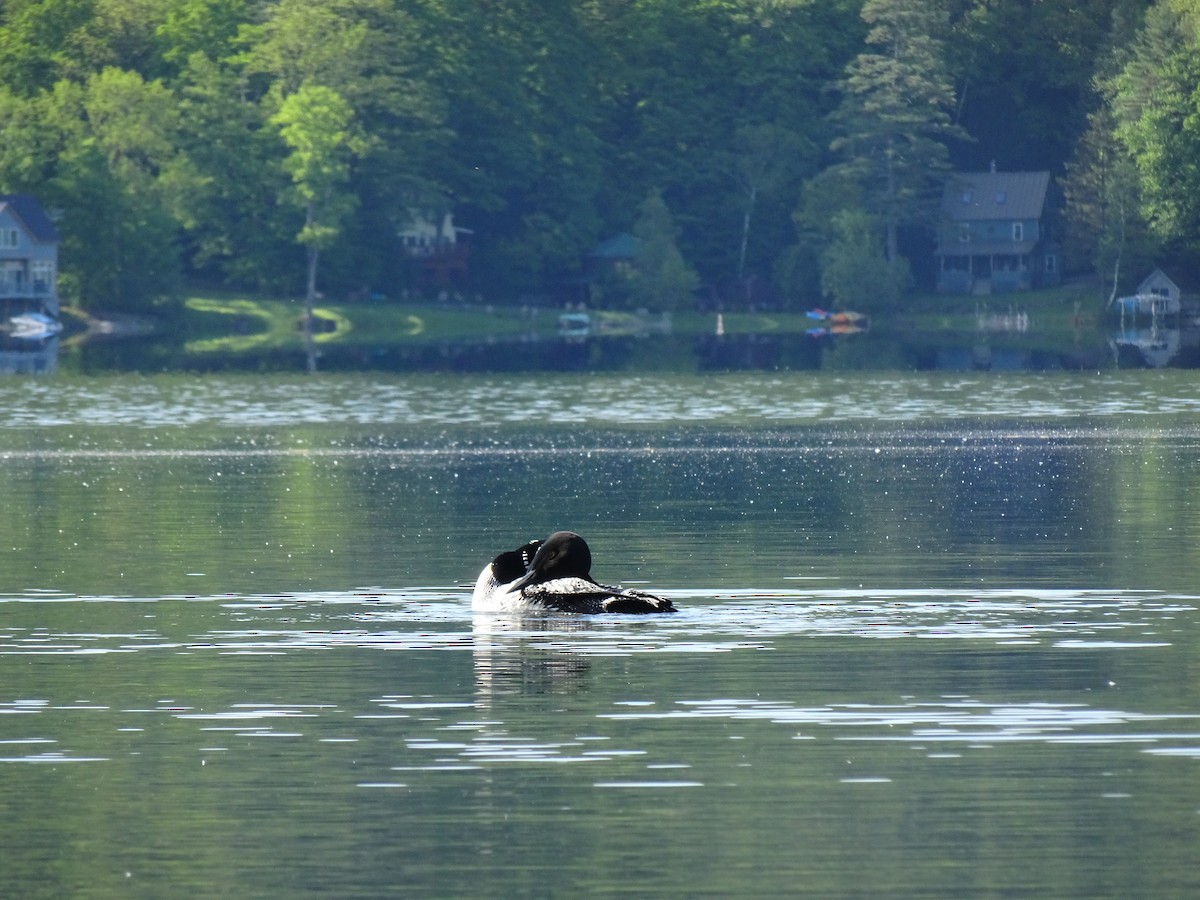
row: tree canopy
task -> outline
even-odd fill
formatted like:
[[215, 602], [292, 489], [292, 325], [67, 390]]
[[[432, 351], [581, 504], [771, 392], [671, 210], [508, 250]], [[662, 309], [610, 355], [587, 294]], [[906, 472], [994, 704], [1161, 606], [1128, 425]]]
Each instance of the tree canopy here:
[[807, 303], [846, 294], [855, 259], [895, 266], [885, 282], [892, 291], [922, 270], [903, 234], [929, 227], [936, 182], [949, 169], [1049, 170], [1063, 181], [1076, 266], [1128, 278], [1134, 257], [1200, 257], [1200, 2], [1189, 0], [598, 0], [556, 4], [509, 0], [477, 4], [422, 0], [10, 0], [0, 6], [0, 192], [32, 192], [60, 217], [62, 288], [70, 300], [93, 306], [142, 307], [169, 302], [187, 281], [277, 292], [400, 296], [420, 285], [398, 237], [417, 214], [453, 217], [473, 234], [470, 273], [456, 288], [498, 303], [546, 297], [578, 277], [593, 246], [669, 211], [670, 259], [658, 267], [668, 280], [736, 304], [750, 278], [777, 279], [779, 302]]

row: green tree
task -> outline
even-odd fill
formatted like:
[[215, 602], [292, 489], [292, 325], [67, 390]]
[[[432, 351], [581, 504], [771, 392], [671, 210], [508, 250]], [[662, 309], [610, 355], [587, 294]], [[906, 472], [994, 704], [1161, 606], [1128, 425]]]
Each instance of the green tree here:
[[834, 216], [833, 226], [836, 237], [821, 255], [821, 289], [840, 308], [878, 304], [880, 300], [893, 303], [908, 286], [908, 266], [904, 259], [889, 258], [884, 252], [878, 224], [874, 217], [862, 210], [847, 209]]
[[48, 118], [44, 94], [33, 97], [18, 96], [0, 85], [0, 191], [7, 192], [37, 191], [52, 173], [53, 159], [57, 152], [58, 137]]
[[669, 209], [660, 192], [654, 191], [642, 202], [633, 234], [639, 241], [639, 254], [630, 276], [630, 302], [640, 308], [663, 311], [671, 311], [683, 308], [691, 302], [693, 293], [700, 283], [697, 275], [687, 263], [676, 245], [676, 230]]
[[1070, 2], [996, 2], [992, 0], [968, 0], [956, 4], [953, 38], [947, 43], [951, 69], [959, 83], [956, 122], [971, 133], [975, 141], [953, 145], [952, 152], [959, 169], [981, 171], [994, 161], [1007, 170], [1057, 170], [1070, 155], [1079, 136], [1087, 129], [1087, 116], [1097, 103], [1093, 80], [1114, 49], [1126, 46], [1152, 0], [1074, 0]]
[[772, 124], [744, 125], [737, 132], [734, 145], [736, 178], [744, 193], [745, 203], [737, 265], [737, 277], [740, 281], [744, 278], [754, 216], [761, 196], [769, 197], [785, 188], [796, 171], [796, 161], [815, 155], [815, 147], [801, 136]]
[[296, 238], [305, 248], [307, 257], [305, 299], [305, 332], [311, 337], [312, 318], [317, 290], [317, 275], [321, 251], [331, 246], [338, 237], [342, 221], [355, 206], [355, 198], [344, 189], [349, 179], [351, 160], [362, 143], [354, 132], [353, 113], [348, 103], [335, 90], [318, 84], [305, 84], [284, 99], [279, 110], [271, 119], [290, 151], [282, 164], [293, 181], [292, 200], [304, 210], [304, 224]]
[[862, 210], [848, 209], [840, 212], [833, 218], [834, 240], [826, 247], [821, 259], [821, 283], [823, 292], [840, 308], [875, 306], [894, 303], [909, 284], [909, 268], [904, 258], [888, 258], [880, 237], [881, 229], [874, 217]]
[[49, 87], [75, 68], [70, 52], [81, 29], [95, 18], [95, 0], [9, 0], [0, 7], [0, 83], [22, 96], [30, 96]]
[[604, 125], [597, 103], [598, 68], [610, 51], [584, 31], [585, 4], [539, 2], [535, 0], [501, 0], [491, 4], [425, 3], [417, 22], [419, 41], [430, 49], [422, 56], [437, 93], [450, 98], [444, 129], [434, 136], [425, 173], [443, 194], [459, 222], [473, 228], [480, 237], [471, 257], [476, 280], [516, 297], [538, 291], [573, 266], [596, 241], [601, 229], [600, 206], [604, 199]]
[[218, 63], [202, 52], [192, 54], [178, 81], [184, 148], [204, 180], [205, 190], [195, 193], [186, 231], [181, 236], [181, 248], [192, 276], [220, 284], [283, 293], [304, 283], [297, 273], [294, 241], [296, 230], [292, 208], [278, 202], [288, 189], [290, 178], [279, 163], [286, 149], [277, 130], [268, 125], [262, 106], [247, 94], [245, 78], [234, 66]]
[[1111, 104], [1116, 123], [1115, 134], [1129, 152], [1137, 168], [1143, 214], [1153, 232], [1162, 242], [1200, 251], [1200, 160], [1195, 149], [1200, 143], [1200, 31], [1200, 10], [1194, 0], [1162, 0], [1148, 11], [1143, 29], [1138, 36], [1126, 67], [1114, 78]]
[[50, 89], [24, 99], [0, 91], [0, 125], [6, 135], [0, 150], [0, 180], [10, 187], [37, 193], [46, 205], [61, 210], [63, 293], [67, 298], [87, 305], [105, 304], [124, 308], [149, 306], [173, 294], [179, 274], [174, 238], [191, 205], [191, 196], [203, 185], [180, 146], [180, 120], [176, 96], [160, 82], [146, 82], [137, 73], [111, 68], [92, 75], [82, 84], [61, 79]]
[[195, 53], [202, 54], [212, 61], [224, 60], [234, 52], [235, 39], [241, 27], [251, 24], [251, 0], [174, 0], [166, 11], [165, 19], [155, 30], [161, 44], [163, 60], [180, 70], [184, 70]]
[[[791, 215], [799, 184], [817, 173], [821, 151], [830, 141], [828, 114], [835, 99], [827, 84], [838, 76], [859, 45], [865, 29], [858, 15], [862, 0], [827, 0], [818, 4], [769, 0], [671, 0], [667, 2], [593, 3], [586, 21], [592, 43], [608, 51], [595, 55], [600, 96], [605, 169], [600, 211], [612, 230], [620, 229], [630, 210], [656, 185], [672, 200], [672, 211], [680, 229], [679, 244], [705, 280], [719, 284], [742, 272], [771, 272], [774, 257], [794, 238]], [[770, 127], [793, 143], [792, 151], [759, 168], [771, 156], [770, 143], [754, 145], [752, 135], [767, 136]], [[740, 258], [750, 191], [747, 174], [770, 174], [771, 186], [761, 183], [754, 196], [744, 264]]]
[[1091, 126], [1078, 143], [1074, 157], [1067, 165], [1062, 185], [1065, 203], [1066, 251], [1071, 267], [1089, 268], [1109, 284], [1108, 298], [1111, 303], [1128, 278], [1151, 259], [1151, 239], [1141, 214], [1137, 167], [1127, 150], [1115, 137], [1115, 126], [1109, 107], [1103, 106], [1091, 116]]
[[72, 202], [63, 204], [66, 256], [78, 259], [83, 275], [81, 301], [140, 306], [166, 297], [177, 289], [179, 269], [174, 238], [191, 205], [188, 197], [202, 186], [187, 156], [180, 151], [180, 118], [176, 96], [160, 82], [146, 82], [137, 73], [110, 68], [88, 78], [80, 101], [84, 136], [60, 157], [60, 183], [73, 185]]
[[881, 220], [886, 234], [886, 257], [891, 265], [900, 266], [898, 232], [904, 224], [931, 224], [949, 159], [946, 139], [965, 136], [950, 120], [955, 98], [946, 68], [943, 40], [949, 21], [945, 0], [868, 0], [861, 14], [870, 27], [867, 37], [868, 48], [849, 64], [842, 85], [843, 99], [835, 119], [840, 134], [830, 145], [843, 159], [830, 173], [858, 184], [870, 212]]
[[279, 0], [262, 23], [240, 28], [239, 39], [246, 49], [233, 60], [267, 119], [277, 116], [293, 95], [309, 88], [322, 87], [336, 94], [354, 121], [356, 165], [349, 172], [344, 192], [372, 210], [375, 229], [355, 231], [356, 242], [334, 241], [321, 248], [322, 266], [340, 251], [362, 263], [343, 270], [366, 269], [371, 261], [396, 257], [396, 234], [418, 189], [425, 190], [420, 170], [428, 158], [425, 149], [440, 112], [418, 71], [412, 19], [391, 0], [338, 0], [317, 4], [301, 0]]

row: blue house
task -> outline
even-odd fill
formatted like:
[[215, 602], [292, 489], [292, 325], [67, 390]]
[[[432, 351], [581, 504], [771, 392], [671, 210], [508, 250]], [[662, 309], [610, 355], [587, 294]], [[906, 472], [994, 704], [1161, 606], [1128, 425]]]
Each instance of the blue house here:
[[1049, 172], [995, 172], [954, 174], [944, 188], [937, 234], [937, 290], [944, 293], [985, 294], [1021, 291], [1060, 283], [1059, 253], [1053, 232], [1052, 182]]
[[57, 291], [57, 274], [59, 235], [54, 225], [36, 199], [32, 196], [17, 194], [8, 195], [0, 194], [0, 307], [12, 312], [40, 311], [57, 317], [59, 310]]

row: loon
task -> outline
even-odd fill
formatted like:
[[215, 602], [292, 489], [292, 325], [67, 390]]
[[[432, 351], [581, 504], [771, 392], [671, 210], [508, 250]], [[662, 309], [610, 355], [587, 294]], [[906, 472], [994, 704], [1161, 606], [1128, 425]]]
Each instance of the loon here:
[[573, 532], [561, 531], [551, 535], [544, 541], [531, 541], [516, 549], [502, 553], [482, 570], [474, 588], [472, 604], [475, 609], [493, 611], [529, 611], [545, 609], [579, 613], [626, 613], [641, 614], [674, 612], [675, 608], [670, 601], [642, 591], [601, 584], [590, 577], [591, 552], [583, 538]]

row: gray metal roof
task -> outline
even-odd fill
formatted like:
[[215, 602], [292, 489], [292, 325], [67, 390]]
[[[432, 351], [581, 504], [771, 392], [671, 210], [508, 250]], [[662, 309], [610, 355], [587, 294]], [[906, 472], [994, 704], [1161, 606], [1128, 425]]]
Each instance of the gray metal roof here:
[[1042, 216], [1050, 180], [1050, 172], [1004, 172], [956, 173], [949, 178], [944, 189], [942, 204], [943, 217], [956, 222], [999, 220], [1036, 219]]
[[35, 240], [44, 243], [54, 243], [60, 240], [57, 230], [35, 197], [25, 194], [0, 194], [0, 209], [9, 208], [21, 221]]

